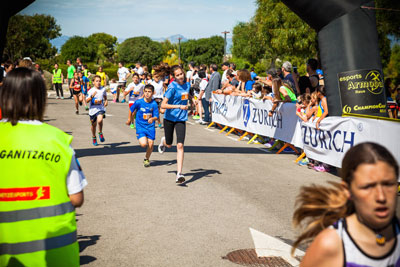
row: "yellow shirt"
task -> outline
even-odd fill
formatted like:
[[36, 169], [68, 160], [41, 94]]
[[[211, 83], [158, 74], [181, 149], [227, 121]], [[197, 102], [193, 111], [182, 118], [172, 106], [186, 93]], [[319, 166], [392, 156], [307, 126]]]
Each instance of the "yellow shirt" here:
[[105, 86], [106, 82], [106, 76], [105, 72], [96, 72], [96, 75], [99, 75], [101, 78], [101, 86]]

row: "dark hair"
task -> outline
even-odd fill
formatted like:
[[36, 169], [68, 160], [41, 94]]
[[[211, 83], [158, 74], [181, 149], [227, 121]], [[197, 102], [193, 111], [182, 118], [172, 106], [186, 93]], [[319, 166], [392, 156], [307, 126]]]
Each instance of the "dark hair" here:
[[139, 74], [135, 72], [132, 76], [132, 79], [134, 76], [138, 76], [136, 77], [140, 78]]
[[18, 124], [18, 120], [38, 120], [43, 121], [44, 111], [45, 111], [47, 91], [43, 78], [39, 72], [27, 68], [21, 67], [9, 72], [4, 80], [4, 84], [0, 88], [0, 108], [2, 112], [2, 116], [14, 125]]
[[222, 68], [222, 66], [226, 66], [229, 67], [230, 66], [229, 62], [223, 62], [221, 66]]
[[210, 64], [210, 69], [212, 69], [214, 71], [218, 71], [218, 66], [215, 64]]
[[251, 69], [251, 71], [254, 71], [255, 70], [253, 66]]
[[306, 92], [306, 88], [310, 88], [311, 90], [311, 83], [309, 77], [305, 76], [301, 76], [298, 83], [299, 87], [301, 93], [305, 93]]
[[253, 84], [253, 87], [257, 93], [261, 91], [262, 89], [262, 85], [261, 84], [256, 82], [256, 83]]
[[[328, 227], [338, 220], [354, 213], [355, 209], [352, 200], [347, 198], [342, 185], [336, 182], [330, 182], [331, 187], [327, 187], [314, 185], [301, 188], [301, 191], [297, 198], [297, 207], [293, 216], [293, 222], [294, 226], [299, 226], [305, 220], [304, 230], [292, 246], [292, 253], [301, 242], [312, 239], [316, 236], [324, 229]], [[349, 187], [353, 181], [355, 172], [361, 164], [373, 164], [382, 161], [393, 167], [397, 178], [399, 175], [399, 166], [392, 154], [384, 147], [378, 144], [370, 142], [366, 142], [357, 145], [348, 150], [342, 161], [341, 178]]]
[[119, 61], [119, 63], [123, 66], [124, 66], [124, 62], [123, 61]]
[[192, 67], [196, 66], [195, 65], [195, 62], [194, 61], [190, 61], [188, 65]]
[[154, 67], [154, 75], [156, 75], [160, 77], [165, 77], [171, 75], [174, 77], [175, 76], [174, 72], [178, 69], [181, 69], [183, 73], [184, 71], [184, 70], [180, 65], [176, 65], [172, 66], [172, 67], [167, 64], [162, 63], [159, 65]]
[[204, 64], [200, 64], [199, 69], [199, 70], [203, 70], [206, 71], [207, 67], [208, 66]]
[[236, 70], [236, 64], [234, 63], [230, 63], [230, 67], [232, 70]]
[[318, 60], [311, 58], [312, 59], [308, 59], [307, 64], [308, 65], [309, 65], [312, 70], [316, 71], [318, 67]]
[[325, 96], [326, 96], [325, 89], [324, 85], [319, 85], [316, 90], [318, 92]]
[[228, 77], [233, 77], [231, 78], [235, 77], [234, 73], [232, 72], [235, 72], [231, 69], [228, 69], [226, 73], [227, 78]]
[[153, 93], [154, 91], [154, 86], [150, 84], [146, 84], [148, 85], [145, 85], [144, 90], [146, 89], [150, 89]]
[[201, 79], [206, 78], [206, 72], [204, 70], [200, 70], [198, 73], [199, 78], [203, 78]]
[[88, 68], [86, 64], [83, 65], [83, 66], [86, 70]]
[[271, 68], [267, 70], [267, 74], [272, 76], [272, 78], [277, 78], [278, 76], [277, 69], [273, 68]]

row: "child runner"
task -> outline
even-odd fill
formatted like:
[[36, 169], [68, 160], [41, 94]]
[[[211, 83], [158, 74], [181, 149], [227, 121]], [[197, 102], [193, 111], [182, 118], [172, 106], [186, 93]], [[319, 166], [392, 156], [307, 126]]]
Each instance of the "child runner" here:
[[94, 88], [89, 90], [88, 94], [88, 98], [85, 100], [90, 104], [89, 115], [91, 123], [92, 141], [93, 145], [96, 146], [98, 145], [96, 137], [96, 131], [97, 123], [99, 126], [99, 131], [98, 135], [101, 142], [106, 141], [102, 132], [103, 124], [103, 116], [105, 113], [105, 108], [108, 104], [106, 91], [104, 87], [101, 87], [101, 77], [95, 74], [93, 81]]
[[80, 80], [78, 73], [75, 72], [73, 77], [70, 82], [69, 87], [72, 92], [73, 92], [73, 95], [75, 102], [76, 113], [78, 116], [79, 112], [79, 108], [78, 103], [79, 101], [79, 105], [82, 105], [82, 100], [83, 102], [82, 96]]
[[[133, 74], [132, 81], [125, 90], [123, 94], [124, 97], [129, 94], [129, 109], [134, 104], [136, 100], [137, 100], [143, 96], [143, 89], [145, 85], [139, 81], [139, 76], [137, 73]], [[130, 128], [135, 128], [134, 118], [132, 118], [131, 114], [132, 116], [130, 109], [129, 111], [129, 115], [128, 120], [125, 124], [130, 125]]]
[[86, 103], [86, 99], [88, 91], [88, 88], [90, 91], [89, 79], [85, 76], [84, 76], [83, 72], [79, 72], [78, 74], [80, 82], [81, 87], [82, 99], [83, 102], [85, 107], [85, 110], [87, 110], [89, 109]]
[[116, 79], [111, 79], [110, 83], [109, 87], [110, 85], [110, 90], [113, 96], [113, 101], [115, 104], [116, 100], [116, 92], [117, 94], [118, 82], [117, 84]]
[[183, 183], [185, 180], [184, 176], [182, 172], [184, 156], [184, 145], [186, 129], [186, 122], [188, 118], [188, 100], [190, 87], [190, 83], [186, 82], [185, 75], [183, 68], [177, 65], [173, 66], [169, 72], [169, 68], [164, 65], [164, 68], [160, 67], [163, 73], [170, 72], [173, 75], [174, 81], [170, 83], [162, 101], [161, 108], [166, 109], [164, 117], [164, 129], [165, 135], [162, 139], [158, 149], [161, 154], [165, 151], [166, 147], [171, 148], [173, 140], [173, 135], [174, 129], [176, 130], [177, 142], [177, 170], [176, 183]]
[[101, 85], [103, 88], [106, 84], [106, 74], [103, 70], [103, 68], [101, 65], [98, 69], [98, 72], [97, 70], [96, 75], [99, 75], [101, 78]]
[[146, 153], [144, 161], [143, 160], [144, 167], [149, 167], [150, 163], [149, 159], [153, 149], [155, 137], [155, 122], [159, 116], [159, 112], [157, 103], [153, 99], [154, 89], [153, 85], [149, 84], [144, 87], [144, 98], [139, 99], [130, 107], [130, 111], [132, 115], [132, 117], [136, 115], [136, 133], [139, 143], [141, 147], [146, 148]]
[[[163, 82], [158, 75], [154, 75], [154, 79], [152, 80], [150, 84], [153, 85], [154, 89], [154, 93], [153, 97], [156, 102], [158, 105], [159, 110], [160, 110], [162, 99], [163, 101], [164, 89]], [[160, 116], [157, 118], [158, 126], [160, 129], [162, 126]]]

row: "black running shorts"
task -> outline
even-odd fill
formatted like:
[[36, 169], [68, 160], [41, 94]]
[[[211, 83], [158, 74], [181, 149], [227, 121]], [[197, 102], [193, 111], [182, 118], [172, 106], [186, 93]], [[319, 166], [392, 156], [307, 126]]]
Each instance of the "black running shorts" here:
[[175, 128], [177, 139], [177, 143], [181, 143], [184, 144], [186, 131], [186, 125], [185, 121], [179, 121], [175, 122], [165, 119], [164, 120], [164, 124], [165, 140], [167, 145], [172, 145], [173, 141], [173, 133]]

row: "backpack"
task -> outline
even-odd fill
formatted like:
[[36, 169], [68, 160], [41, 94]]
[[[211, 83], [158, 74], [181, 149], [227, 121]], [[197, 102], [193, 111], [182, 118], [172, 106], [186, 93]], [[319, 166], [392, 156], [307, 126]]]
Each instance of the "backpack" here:
[[200, 91], [200, 84], [202, 80], [202, 79], [198, 77], [194, 79], [192, 86], [191, 86], [196, 93], [199, 93]]

